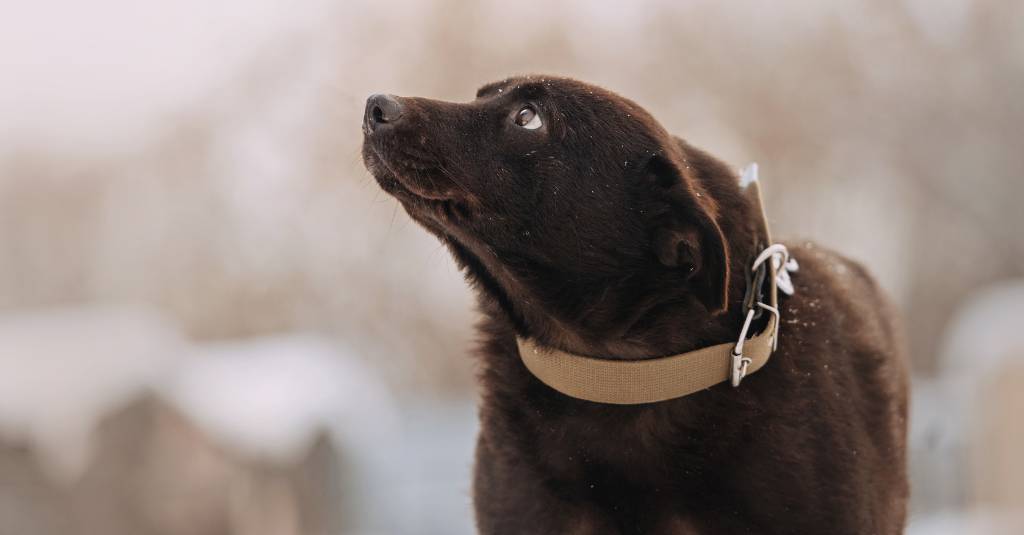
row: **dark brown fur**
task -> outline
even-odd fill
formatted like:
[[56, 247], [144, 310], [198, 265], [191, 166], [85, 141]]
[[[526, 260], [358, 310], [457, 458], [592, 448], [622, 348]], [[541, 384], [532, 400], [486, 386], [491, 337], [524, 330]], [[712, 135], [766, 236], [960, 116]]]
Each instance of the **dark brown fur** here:
[[[518, 357], [515, 336], [531, 337], [551, 347], [603, 358], [638, 359], [673, 354], [735, 339], [741, 323], [744, 271], [754, 254], [756, 213], [741, 194], [735, 173], [710, 155], [669, 134], [637, 104], [599, 88], [568, 79], [525, 76], [484, 86], [473, 103], [457, 104], [414, 98], [371, 98], [366, 109], [364, 160], [383, 188], [400, 200], [411, 216], [446, 243], [480, 295], [482, 393], [474, 491], [478, 528], [484, 534], [675, 534], [692, 533], [893, 534], [902, 532], [908, 492], [905, 473], [906, 376], [900, 342], [884, 297], [862, 266], [809, 242], [787, 244], [802, 268], [794, 277], [797, 294], [783, 299], [780, 347], [766, 366], [736, 388], [720, 385], [680, 399], [640, 406], [605, 405], [568, 398], [534, 379]], [[530, 131], [513, 122], [527, 104], [536, 108], [544, 126]]]

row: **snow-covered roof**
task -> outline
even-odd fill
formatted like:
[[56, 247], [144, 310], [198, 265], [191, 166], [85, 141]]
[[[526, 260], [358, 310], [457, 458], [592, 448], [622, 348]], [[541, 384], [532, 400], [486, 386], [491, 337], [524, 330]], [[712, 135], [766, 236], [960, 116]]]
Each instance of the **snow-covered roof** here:
[[174, 325], [149, 309], [129, 307], [75, 307], [0, 316], [0, 437], [33, 444], [56, 477], [72, 478], [86, 466], [92, 450], [92, 434], [100, 420], [147, 392], [154, 392], [204, 430], [217, 443], [244, 455], [286, 461], [304, 453], [319, 432], [326, 431], [340, 442], [380, 440], [395, 427], [396, 412], [392, 398], [380, 380], [358, 358], [324, 337], [312, 334], [266, 337], [224, 343], [194, 344], [184, 339]]
[[320, 337], [309, 335], [289, 335], [199, 346], [192, 349], [187, 359], [163, 385], [162, 392], [166, 398], [219, 442], [251, 456], [267, 456], [278, 459], [295, 458], [306, 450], [318, 432], [327, 431], [340, 441], [376, 440], [394, 430], [396, 418], [394, 403], [383, 385], [372, 372], [355, 357], [344, 353]]
[[156, 314], [146, 309], [122, 307], [55, 308], [0, 317], [0, 436], [23, 440], [33, 444], [57, 475], [74, 474], [83, 467], [91, 448], [90, 436], [95, 426], [103, 416], [167, 374], [186, 345], [176, 330]]

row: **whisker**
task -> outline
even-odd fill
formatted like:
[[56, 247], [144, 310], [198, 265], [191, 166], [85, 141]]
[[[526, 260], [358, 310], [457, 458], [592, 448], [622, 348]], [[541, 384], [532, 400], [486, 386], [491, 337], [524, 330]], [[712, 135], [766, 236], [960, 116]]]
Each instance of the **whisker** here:
[[396, 203], [393, 208], [392, 214], [387, 233], [386, 233], [385, 238], [386, 242], [390, 237], [394, 226], [395, 218], [396, 218], [398, 205]]
[[453, 173], [449, 171], [445, 165], [442, 163], [438, 164], [438, 168], [441, 172], [447, 178], [460, 189], [469, 197], [473, 197], [472, 193], [458, 180], [455, 177]]

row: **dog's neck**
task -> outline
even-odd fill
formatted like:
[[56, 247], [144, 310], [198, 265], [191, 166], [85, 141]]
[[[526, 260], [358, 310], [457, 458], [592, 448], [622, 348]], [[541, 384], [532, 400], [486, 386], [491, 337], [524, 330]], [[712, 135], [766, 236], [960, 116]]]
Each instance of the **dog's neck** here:
[[[543, 345], [575, 354], [602, 358], [643, 359], [685, 352], [703, 346], [735, 339], [737, 326], [742, 323], [742, 302], [746, 267], [755, 253], [754, 229], [747, 224], [754, 220], [756, 209], [742, 193], [734, 173], [717, 168], [697, 177], [719, 205], [721, 211], [732, 215], [719, 223], [728, 241], [730, 264], [729, 297], [727, 311], [714, 315], [683, 289], [670, 287], [673, 279], [659, 275], [665, 272], [659, 265], [639, 266], [618, 278], [584, 279], [574, 275], [553, 273], [548, 278], [559, 281], [561, 289], [557, 298], [547, 296], [508, 268], [496, 257], [479, 256], [477, 260], [490, 280], [478, 281], [486, 299], [496, 299], [515, 326], [519, 336], [533, 338]], [[566, 303], [565, 295], [579, 296], [577, 301]], [[650, 274], [649, 280], [637, 279], [636, 273]]]

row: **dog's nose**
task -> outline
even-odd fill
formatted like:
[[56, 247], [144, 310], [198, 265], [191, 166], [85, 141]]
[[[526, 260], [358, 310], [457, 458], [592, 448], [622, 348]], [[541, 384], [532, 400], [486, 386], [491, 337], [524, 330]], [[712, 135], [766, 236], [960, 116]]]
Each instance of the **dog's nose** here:
[[381, 125], [386, 124], [392, 124], [396, 122], [401, 118], [403, 111], [403, 106], [396, 98], [390, 95], [378, 94], [374, 94], [368, 98], [365, 111], [364, 122], [369, 131], [373, 131]]

